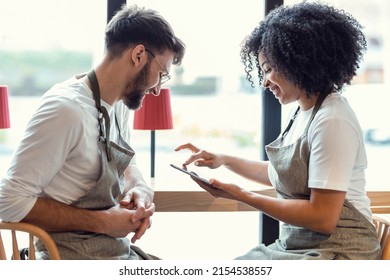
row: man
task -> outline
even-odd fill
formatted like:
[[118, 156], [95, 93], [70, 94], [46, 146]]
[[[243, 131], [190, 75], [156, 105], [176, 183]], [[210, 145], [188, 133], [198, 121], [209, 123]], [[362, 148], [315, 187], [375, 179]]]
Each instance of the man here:
[[[137, 7], [124, 6], [107, 25], [105, 41], [106, 50], [102, 61], [86, 75], [79, 75], [53, 87], [43, 96], [41, 105], [29, 123], [24, 136], [14, 155], [6, 177], [0, 183], [0, 220], [14, 222], [21, 221], [35, 224], [47, 230], [54, 239], [63, 259], [148, 259], [152, 257], [130, 243], [126, 236], [134, 232], [131, 240], [132, 244], [141, 237], [150, 226], [150, 217], [154, 214], [153, 191], [144, 181], [135, 163], [134, 152], [128, 145], [129, 140], [128, 109], [136, 110], [140, 107], [145, 94], [159, 95], [161, 84], [170, 78], [169, 73], [171, 64], [179, 65], [184, 55], [185, 47], [181, 40], [176, 37], [170, 25], [155, 11]], [[48, 257], [41, 243], [36, 243], [42, 259]]]

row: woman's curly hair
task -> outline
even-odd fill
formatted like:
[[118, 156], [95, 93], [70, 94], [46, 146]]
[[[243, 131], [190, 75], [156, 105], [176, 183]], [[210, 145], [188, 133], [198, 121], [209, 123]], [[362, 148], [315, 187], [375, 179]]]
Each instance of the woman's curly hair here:
[[308, 96], [316, 94], [328, 94], [333, 91], [340, 91], [345, 83], [349, 85], [359, 67], [359, 63], [367, 47], [366, 39], [362, 31], [362, 27], [354, 17], [342, 10], [338, 10], [333, 7], [322, 4], [302, 2], [293, 6], [282, 6], [275, 9], [268, 14], [244, 41], [241, 51], [241, 59], [244, 64], [248, 80], [254, 85], [253, 78], [250, 73], [257, 68], [260, 85], [262, 84], [263, 76], [258, 59], [259, 52], [262, 52], [272, 68], [280, 73], [288, 80], [306, 92]]

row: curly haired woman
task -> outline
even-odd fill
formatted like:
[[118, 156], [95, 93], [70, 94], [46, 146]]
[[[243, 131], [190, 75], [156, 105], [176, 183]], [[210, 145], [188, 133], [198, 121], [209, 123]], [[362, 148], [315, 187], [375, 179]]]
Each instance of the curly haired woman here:
[[273, 186], [278, 194], [277, 198], [266, 197], [246, 190], [236, 185], [224, 183], [215, 179], [209, 180], [216, 188], [211, 188], [200, 181], [196, 182], [214, 196], [243, 202], [282, 222], [278, 239], [271, 245], [260, 244], [237, 259], [378, 259], [380, 248], [371, 218], [370, 203], [365, 191], [365, 169], [367, 165], [366, 153], [361, 128], [357, 118], [347, 101], [341, 94], [343, 86], [350, 83], [359, 67], [359, 63], [366, 48], [366, 41], [360, 24], [348, 13], [323, 4], [305, 2], [296, 5], [276, 8], [253, 31], [246, 39], [241, 54], [248, 80], [253, 84], [252, 70], [257, 69], [261, 85], [269, 89], [282, 105], [295, 103], [288, 126], [275, 141], [265, 147], [269, 161], [252, 161], [224, 154], [210, 153], [191, 144], [180, 145], [176, 150], [190, 149], [193, 153], [183, 165], [191, 164], [213, 168], [223, 166], [244, 177], [265, 185]]

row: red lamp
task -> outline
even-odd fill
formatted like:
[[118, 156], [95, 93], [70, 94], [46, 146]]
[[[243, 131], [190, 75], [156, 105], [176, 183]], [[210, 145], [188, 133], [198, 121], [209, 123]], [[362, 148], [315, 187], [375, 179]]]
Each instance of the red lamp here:
[[10, 128], [9, 105], [8, 107], [8, 90], [7, 86], [4, 85], [0, 85], [0, 129], [9, 128]]
[[162, 88], [159, 95], [157, 96], [150, 94], [145, 95], [141, 108], [135, 111], [134, 116], [134, 121], [133, 128], [141, 130], [151, 130], [151, 177], [153, 181], [155, 174], [155, 130], [172, 129], [173, 127], [172, 115], [170, 99], [170, 90], [167, 88]]

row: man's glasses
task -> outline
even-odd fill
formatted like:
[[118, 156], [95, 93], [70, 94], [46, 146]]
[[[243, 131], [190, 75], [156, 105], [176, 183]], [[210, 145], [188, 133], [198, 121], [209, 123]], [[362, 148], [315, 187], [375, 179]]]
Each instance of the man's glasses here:
[[157, 61], [158, 64], [165, 73], [161, 74], [160, 77], [159, 85], [161, 85], [165, 83], [169, 80], [170, 80], [171, 77], [168, 72], [161, 64], [156, 57], [153, 52], [148, 49], [146, 49], [144, 50], [151, 54], [153, 58]]

